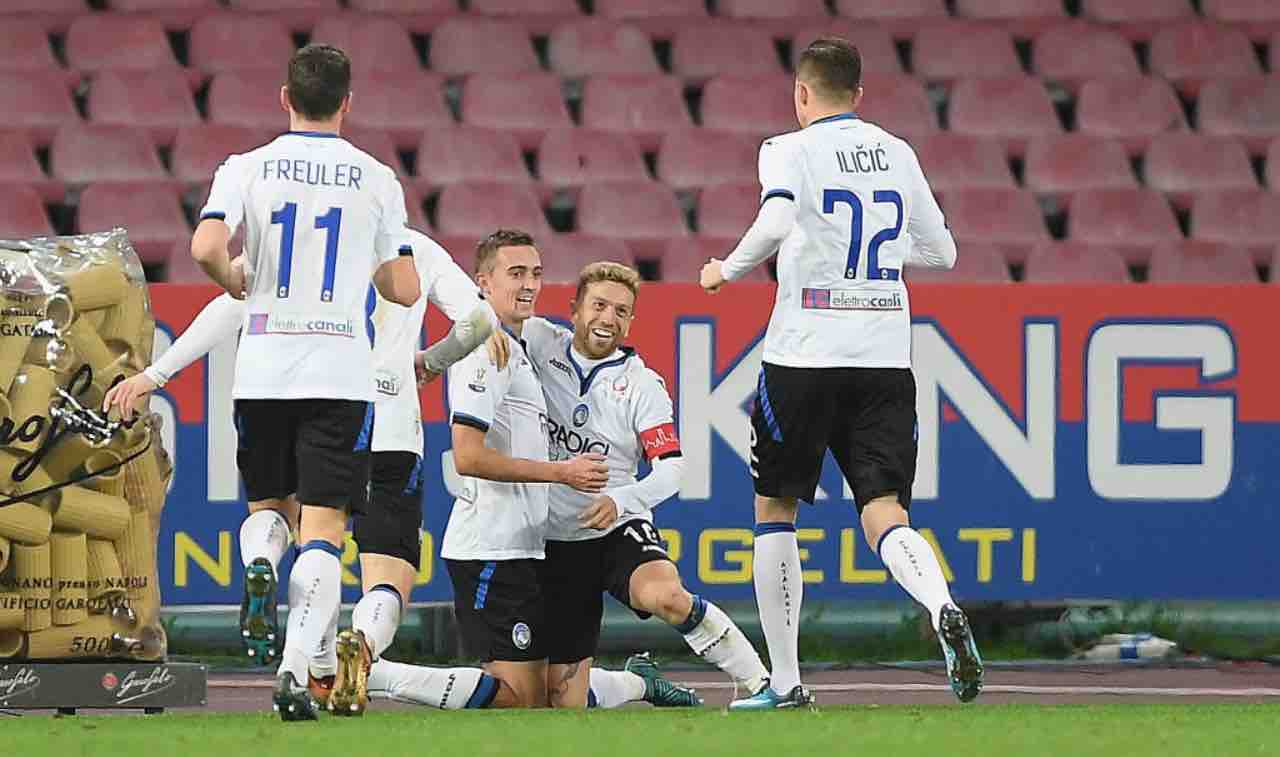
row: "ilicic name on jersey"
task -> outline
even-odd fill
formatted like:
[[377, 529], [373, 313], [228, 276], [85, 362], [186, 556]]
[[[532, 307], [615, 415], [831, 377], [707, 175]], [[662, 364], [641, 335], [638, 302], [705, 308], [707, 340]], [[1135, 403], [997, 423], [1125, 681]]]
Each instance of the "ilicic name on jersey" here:
[[836, 157], [842, 172], [846, 173], [859, 174], [890, 170], [885, 148], [879, 146], [872, 148], [859, 147], [854, 150], [841, 150], [836, 152]]

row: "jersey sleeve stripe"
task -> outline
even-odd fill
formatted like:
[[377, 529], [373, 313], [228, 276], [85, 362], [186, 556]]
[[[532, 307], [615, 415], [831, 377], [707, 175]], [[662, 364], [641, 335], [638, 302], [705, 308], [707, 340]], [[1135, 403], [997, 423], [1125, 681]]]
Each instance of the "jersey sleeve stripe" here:
[[474, 416], [464, 413], [455, 411], [452, 415], [451, 423], [455, 424], [459, 424], [475, 428], [483, 432], [487, 432], [490, 428], [490, 424], [483, 420]]
[[200, 220], [212, 219], [217, 220], [226, 220], [226, 213], [221, 211], [206, 211], [200, 215]]
[[398, 252], [400, 256], [413, 256], [413, 250], [411, 246], [406, 244], [399, 247]]
[[783, 198], [794, 202], [795, 200], [794, 194], [791, 191], [783, 189], [775, 189], [766, 192], [761, 202], [762, 205], [770, 199], [776, 197]]

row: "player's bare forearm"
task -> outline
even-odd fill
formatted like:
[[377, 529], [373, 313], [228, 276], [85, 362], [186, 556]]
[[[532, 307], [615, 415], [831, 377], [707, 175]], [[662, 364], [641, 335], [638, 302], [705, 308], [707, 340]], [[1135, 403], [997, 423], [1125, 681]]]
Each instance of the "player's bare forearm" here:
[[460, 475], [507, 483], [562, 483], [561, 468], [555, 463], [510, 457], [483, 445], [484, 433], [470, 426], [453, 424], [453, 455], [455, 468]]
[[194, 260], [211, 279], [234, 297], [242, 297], [242, 287], [233, 281], [231, 261], [229, 250], [230, 230], [226, 223], [217, 219], [206, 219], [201, 221], [192, 238], [191, 253]]

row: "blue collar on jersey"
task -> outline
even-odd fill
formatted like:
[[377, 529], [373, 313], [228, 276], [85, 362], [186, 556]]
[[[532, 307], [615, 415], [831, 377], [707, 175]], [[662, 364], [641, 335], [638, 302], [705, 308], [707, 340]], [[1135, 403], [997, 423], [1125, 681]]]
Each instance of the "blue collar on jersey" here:
[[308, 137], [325, 138], [340, 138], [339, 134], [332, 132], [310, 131], [291, 131], [293, 130], [285, 132], [285, 135], [292, 135]]
[[811, 122], [810, 126], [830, 122], [845, 120], [857, 120], [858, 116], [854, 112], [850, 112], [837, 114], [822, 118], [815, 121]]
[[571, 342], [566, 348], [565, 353], [568, 361], [573, 367], [580, 382], [580, 396], [585, 396], [590, 388], [591, 383], [601, 370], [605, 368], [618, 366], [624, 364], [635, 352], [634, 348], [625, 346], [618, 348], [623, 353], [620, 357], [597, 364], [590, 372], [584, 375], [581, 367], [573, 355]]
[[499, 322], [501, 329], [512, 338], [517, 341], [527, 355], [527, 345], [524, 339], [516, 333], [505, 324]]

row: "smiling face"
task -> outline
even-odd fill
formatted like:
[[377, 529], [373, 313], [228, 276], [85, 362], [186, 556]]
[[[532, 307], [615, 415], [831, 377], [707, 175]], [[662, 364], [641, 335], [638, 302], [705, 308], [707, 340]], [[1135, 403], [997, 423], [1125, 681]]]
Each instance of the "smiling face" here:
[[500, 320], [509, 327], [515, 327], [534, 314], [537, 298], [542, 286], [542, 264], [537, 249], [531, 245], [508, 245], [497, 248], [477, 275], [477, 282]]
[[627, 337], [633, 319], [636, 296], [632, 289], [619, 281], [603, 280], [586, 284], [572, 303], [573, 310], [571, 319], [574, 327], [574, 346], [581, 354], [590, 359], [601, 359], [612, 355]]

